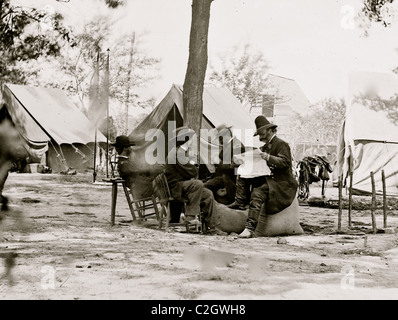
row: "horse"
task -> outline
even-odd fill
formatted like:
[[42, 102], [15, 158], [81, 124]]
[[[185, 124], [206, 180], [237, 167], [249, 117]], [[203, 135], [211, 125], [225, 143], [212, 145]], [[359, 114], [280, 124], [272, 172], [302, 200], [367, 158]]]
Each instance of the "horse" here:
[[[9, 200], [3, 193], [4, 187], [11, 169], [17, 160], [26, 158], [27, 153], [19, 133], [10, 121], [6, 119], [0, 123], [0, 198], [1, 202], [0, 221], [0, 225], [5, 216], [5, 213], [9, 208], [8, 204]], [[13, 284], [11, 272], [15, 264], [15, 260], [18, 255], [14, 252], [8, 252], [1, 255], [4, 258], [6, 271], [2, 277], [8, 279], [10, 284]]]

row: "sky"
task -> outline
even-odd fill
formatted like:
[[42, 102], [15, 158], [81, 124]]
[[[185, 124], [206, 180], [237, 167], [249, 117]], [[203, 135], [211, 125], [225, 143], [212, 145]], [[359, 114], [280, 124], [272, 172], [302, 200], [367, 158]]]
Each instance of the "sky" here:
[[[265, 0], [214, 0], [211, 6], [208, 45], [209, 64], [215, 64], [220, 57], [232, 51], [235, 46], [249, 44], [256, 50], [262, 52], [270, 67], [270, 73], [293, 79], [297, 82], [310, 101], [314, 103], [324, 98], [339, 98], [346, 96], [348, 78], [351, 71], [390, 72], [398, 66], [398, 14], [391, 27], [385, 28], [375, 25], [370, 29], [367, 38], [356, 17], [361, 7], [361, 0], [281, 0], [277, 1]], [[60, 3], [53, 0], [21, 0], [16, 2], [42, 7], [49, 6], [61, 11], [75, 27], [80, 27], [98, 14], [103, 13], [113, 14], [115, 35], [148, 32], [140, 40], [148, 55], [162, 59], [158, 78], [154, 84], [150, 86], [150, 94], [159, 100], [165, 96], [173, 83], [183, 84], [188, 60], [190, 27], [191, 21], [191, 0], [127, 0], [127, 6], [116, 10], [107, 9], [101, 0], [72, 0]]]

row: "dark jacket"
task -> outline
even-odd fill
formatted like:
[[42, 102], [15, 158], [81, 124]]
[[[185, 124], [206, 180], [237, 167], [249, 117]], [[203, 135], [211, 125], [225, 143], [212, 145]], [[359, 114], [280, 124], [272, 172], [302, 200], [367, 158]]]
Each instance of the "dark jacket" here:
[[263, 152], [267, 152], [270, 156], [268, 163], [272, 173], [271, 177], [267, 177], [267, 181], [269, 188], [269, 198], [267, 206], [267, 214], [273, 214], [281, 211], [290, 205], [294, 199], [297, 193], [298, 183], [294, 177], [292, 171], [292, 162], [291, 151], [288, 143], [275, 136], [269, 144], [265, 144], [261, 149]]
[[226, 174], [230, 177], [234, 179], [236, 179], [235, 169], [240, 165], [236, 164], [233, 160], [234, 155], [240, 154], [245, 152], [245, 149], [243, 145], [239, 148], [233, 148], [232, 142], [225, 147], [226, 148], [221, 148], [219, 155], [220, 162], [217, 166], [216, 164], [215, 176]]
[[177, 154], [180, 150], [181, 153], [180, 147], [171, 149], [167, 158], [165, 168], [165, 175], [168, 182], [169, 188], [172, 196], [177, 200], [183, 200], [182, 189], [182, 182], [193, 178], [197, 178], [198, 171], [197, 167], [193, 164], [189, 163], [184, 164], [179, 161]]

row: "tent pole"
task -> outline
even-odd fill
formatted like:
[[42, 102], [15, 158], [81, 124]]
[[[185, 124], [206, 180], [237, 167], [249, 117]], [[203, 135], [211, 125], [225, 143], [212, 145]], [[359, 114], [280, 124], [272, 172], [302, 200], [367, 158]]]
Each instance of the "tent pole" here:
[[339, 202], [338, 215], [338, 222], [337, 231], [340, 232], [341, 230], [341, 225], [342, 207], [342, 190], [343, 178], [343, 174], [339, 175], [338, 190], [338, 198]]
[[372, 227], [373, 234], [375, 234], [377, 233], [376, 220], [375, 214], [376, 208], [376, 193], [375, 186], [374, 173], [372, 170], [370, 173], [372, 189], [372, 194], [371, 209]]
[[383, 227], [386, 228], [387, 228], [387, 203], [386, 192], [386, 188], [385, 173], [383, 169], [381, 172], [382, 178], [383, 196]]
[[109, 53], [110, 49], [108, 47], [107, 52], [106, 72], [107, 79], [106, 88], [107, 95], [106, 93], [106, 134], [107, 147], [106, 154], [106, 177], [109, 178], [108, 170], [109, 154]]
[[97, 128], [95, 128], [95, 132], [94, 147], [94, 157], [93, 162], [94, 162], [93, 179], [93, 183], [97, 182], [96, 181], [96, 175], [97, 177], [96, 168], [96, 156], [97, 140]]
[[350, 176], [349, 194], [348, 212], [348, 224], [351, 229], [352, 226], [352, 220], [351, 216], [352, 210], [352, 196], [353, 178], [353, 172], [351, 171], [349, 176]]

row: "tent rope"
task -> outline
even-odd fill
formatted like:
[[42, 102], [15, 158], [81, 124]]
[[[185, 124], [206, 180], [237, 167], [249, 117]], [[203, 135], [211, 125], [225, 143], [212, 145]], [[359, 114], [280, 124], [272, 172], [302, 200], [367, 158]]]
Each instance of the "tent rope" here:
[[55, 149], [56, 155], [56, 156], [60, 162], [65, 168], [67, 171], [69, 168], [67, 164], [66, 160], [63, 154], [61, 146], [59, 146], [60, 152], [57, 151], [55, 146], [52, 141], [53, 140], [50, 140], [51, 146], [52, 144], [54, 151]]
[[77, 147], [72, 144], [71, 145], [74, 149], [76, 154], [77, 152], [83, 159], [87, 159], [87, 156], [82, 152]]

